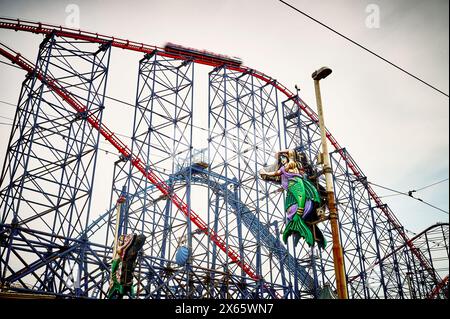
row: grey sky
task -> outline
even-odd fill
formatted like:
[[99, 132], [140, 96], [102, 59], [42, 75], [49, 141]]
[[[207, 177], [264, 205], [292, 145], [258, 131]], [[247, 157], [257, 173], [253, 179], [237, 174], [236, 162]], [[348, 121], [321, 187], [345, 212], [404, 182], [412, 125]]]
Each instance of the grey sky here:
[[[320, 66], [327, 65], [333, 69], [333, 74], [322, 83], [322, 88], [326, 125], [341, 145], [347, 148], [370, 181], [402, 191], [419, 188], [449, 176], [449, 99], [445, 97], [297, 13], [276, 0], [170, 0], [159, 1], [0, 1], [0, 15], [64, 25], [67, 15], [64, 8], [72, 2], [80, 7], [80, 29], [161, 46], [168, 41], [220, 53], [241, 57], [246, 65], [270, 75], [293, 90], [295, 84], [300, 85], [302, 98], [315, 110], [315, 101], [311, 73]], [[353, 0], [289, 0], [288, 2], [444, 91], [449, 92], [449, 35], [448, 0], [387, 0], [377, 1]], [[112, 64], [108, 94], [132, 102], [135, 94], [138, 54], [114, 49], [112, 55]], [[384, 199], [407, 229], [417, 232], [438, 221], [448, 221], [448, 215], [401, 195]], [[35, 59], [41, 36], [0, 30], [0, 41], [18, 50], [31, 60]], [[0, 100], [16, 103], [24, 73], [0, 63]], [[448, 181], [416, 194], [421, 198], [447, 211], [449, 207]], [[199, 73], [196, 92], [199, 108], [196, 114], [197, 124], [205, 123], [206, 117], [204, 110], [207, 88], [206, 76]], [[123, 127], [123, 113], [118, 116], [120, 105], [110, 105], [107, 118], [108, 125], [125, 134], [131, 134]], [[365, 22], [368, 15], [366, 9], [369, 4], [377, 4], [380, 10], [380, 28], [368, 28]], [[0, 125], [0, 159], [3, 164], [10, 126]], [[0, 104], [0, 122], [12, 122], [2, 117], [14, 118], [14, 107]], [[106, 208], [109, 193], [93, 206], [99, 213]], [[114, 157], [102, 155], [102, 160], [112, 162]], [[392, 194], [374, 187], [379, 195]], [[109, 184], [110, 177], [105, 169], [102, 173]]]

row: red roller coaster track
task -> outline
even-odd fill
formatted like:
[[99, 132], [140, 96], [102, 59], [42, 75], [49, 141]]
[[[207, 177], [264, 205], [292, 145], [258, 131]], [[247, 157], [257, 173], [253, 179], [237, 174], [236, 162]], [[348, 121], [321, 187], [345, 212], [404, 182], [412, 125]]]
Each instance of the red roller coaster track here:
[[[449, 276], [447, 275], [440, 283], [436, 285], [432, 292], [427, 296], [427, 299], [435, 299], [438, 294], [442, 291], [446, 284], [448, 285]], [[448, 299], [448, 286], [446, 291], [445, 289], [446, 296]]]
[[[159, 55], [176, 59], [185, 60], [184, 56], [172, 53], [165, 52], [163, 48], [109, 36], [37, 22], [5, 18], [0, 18], [0, 28], [46, 35], [53, 33], [58, 36], [87, 41], [102, 44], [109, 44], [114, 47], [145, 53], [151, 53], [157, 50]], [[88, 121], [94, 127], [125, 156], [130, 158], [134, 166], [144, 174], [165, 195], [169, 194], [169, 187], [151, 171], [147, 171], [144, 164], [140, 159], [135, 157], [123, 143], [110, 131], [104, 125], [100, 126], [96, 116], [89, 116]], [[172, 195], [172, 202], [187, 216], [218, 246], [252, 278], [256, 280], [260, 279], [254, 272], [249, 265], [239, 259], [238, 254], [232, 250], [226, 251], [225, 241], [217, 236], [193, 211], [188, 212], [188, 207], [178, 196]], [[411, 242], [402, 228], [400, 223], [368, 184], [367, 189], [371, 197], [403, 239], [420, 262], [438, 284], [435, 273], [427, 261]], [[292, 100], [295, 96], [291, 91], [266, 74], [244, 66], [236, 67], [229, 66], [228, 69], [244, 73], [249, 73], [261, 80], [272, 85]], [[346, 154], [333, 136], [327, 131], [326, 136], [335, 149], [342, 157], [355, 176], [361, 178], [365, 176], [350, 155]], [[79, 112], [83, 112], [87, 109], [83, 106], [60, 87], [51, 79], [43, 79], [41, 74], [39, 80], [46, 80], [49, 86]], [[30, 73], [34, 70], [34, 65], [19, 55], [0, 48], [0, 53]], [[220, 66], [218, 62], [205, 56], [193, 58], [192, 62], [215, 67]], [[314, 122], [318, 123], [318, 116], [305, 104], [295, 100], [300, 109], [306, 113]]]

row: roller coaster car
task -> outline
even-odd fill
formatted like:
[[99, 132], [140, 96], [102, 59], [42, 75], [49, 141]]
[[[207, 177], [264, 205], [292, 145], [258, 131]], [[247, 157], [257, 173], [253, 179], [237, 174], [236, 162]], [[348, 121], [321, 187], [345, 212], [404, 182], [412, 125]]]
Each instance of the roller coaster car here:
[[216, 63], [219, 65], [226, 64], [232, 66], [238, 66], [242, 65], [242, 59], [235, 57], [231, 57], [224, 55], [214, 53], [209, 51], [203, 50], [199, 50], [192, 48], [185, 47], [180, 45], [171, 43], [170, 42], [165, 45], [164, 50], [169, 53], [173, 53], [178, 54], [195, 59], [205, 60], [209, 62]]

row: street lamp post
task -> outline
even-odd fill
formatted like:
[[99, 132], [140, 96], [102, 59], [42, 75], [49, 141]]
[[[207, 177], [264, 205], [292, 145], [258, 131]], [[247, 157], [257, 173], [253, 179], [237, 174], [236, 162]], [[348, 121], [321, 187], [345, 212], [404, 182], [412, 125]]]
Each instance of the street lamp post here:
[[338, 219], [338, 215], [334, 195], [332, 179], [332, 174], [327, 143], [322, 106], [319, 81], [325, 78], [333, 71], [327, 67], [323, 67], [313, 73], [312, 76], [315, 86], [315, 90], [321, 136], [322, 149], [321, 160], [323, 164], [323, 171], [325, 175], [327, 196], [329, 212], [329, 218], [331, 227], [333, 244], [332, 248], [337, 290], [339, 299], [348, 299], [346, 278], [344, 268], [344, 262], [342, 249], [339, 236]]

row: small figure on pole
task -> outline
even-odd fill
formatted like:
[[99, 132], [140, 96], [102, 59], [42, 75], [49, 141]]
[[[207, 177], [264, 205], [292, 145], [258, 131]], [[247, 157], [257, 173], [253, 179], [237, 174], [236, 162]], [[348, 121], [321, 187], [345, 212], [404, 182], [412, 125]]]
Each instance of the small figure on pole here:
[[118, 241], [117, 245], [115, 258], [113, 258], [111, 269], [110, 286], [108, 292], [108, 299], [122, 299], [124, 295], [131, 295], [133, 279], [133, 273], [136, 266], [136, 260], [139, 252], [142, 248], [145, 242], [146, 238], [143, 234], [128, 234], [126, 235], [121, 235]]

